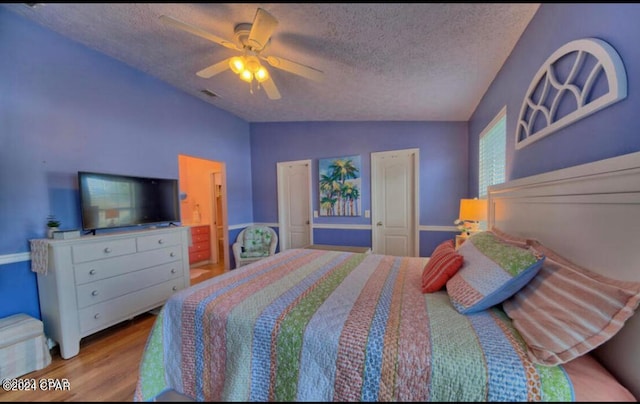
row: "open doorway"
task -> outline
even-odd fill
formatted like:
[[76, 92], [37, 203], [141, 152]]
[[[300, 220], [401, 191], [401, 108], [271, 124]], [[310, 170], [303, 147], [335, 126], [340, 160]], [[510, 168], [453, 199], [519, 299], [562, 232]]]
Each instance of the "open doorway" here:
[[217, 161], [179, 154], [179, 175], [181, 216], [183, 225], [191, 227], [192, 244], [189, 248], [189, 259], [192, 284], [219, 274], [229, 270], [228, 248], [229, 244], [228, 239], [227, 205], [226, 194], [226, 167], [224, 162]]

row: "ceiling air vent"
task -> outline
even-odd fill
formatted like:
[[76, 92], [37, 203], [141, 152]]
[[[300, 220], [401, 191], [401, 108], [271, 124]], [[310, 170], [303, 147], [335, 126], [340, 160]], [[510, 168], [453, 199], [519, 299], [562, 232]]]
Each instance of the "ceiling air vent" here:
[[210, 97], [218, 98], [219, 96], [213, 92], [207, 89], [205, 89], [201, 90], [202, 93]]

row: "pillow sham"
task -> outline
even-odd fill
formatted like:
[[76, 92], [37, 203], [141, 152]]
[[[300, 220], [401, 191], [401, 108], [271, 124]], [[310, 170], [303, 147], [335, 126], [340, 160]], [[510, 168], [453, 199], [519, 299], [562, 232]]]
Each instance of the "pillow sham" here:
[[502, 302], [517, 292], [523, 287], [537, 274], [541, 267], [545, 257], [528, 247], [522, 247], [501, 241], [496, 235], [489, 231], [474, 233], [458, 250], [459, 254], [463, 256], [464, 262], [462, 267], [445, 285], [452, 304], [459, 313], [468, 314], [484, 310]]
[[511, 298], [503, 303], [503, 308], [527, 344], [527, 354], [533, 362], [543, 365], [556, 365], [565, 363], [594, 349], [614, 336], [633, 314], [640, 301], [640, 282], [619, 281], [593, 272], [575, 264], [534, 240], [530, 241], [532, 248], [547, 256], [543, 267], [536, 277], [524, 288]]
[[463, 264], [463, 257], [455, 250], [453, 240], [446, 240], [436, 247], [423, 270], [422, 277], [422, 293], [432, 293], [441, 290], [449, 279], [458, 271]]
[[514, 244], [526, 248], [528, 245], [528, 239], [521, 237], [515, 236], [511, 234], [505, 232], [494, 226], [490, 231], [498, 237], [502, 241], [507, 243]]

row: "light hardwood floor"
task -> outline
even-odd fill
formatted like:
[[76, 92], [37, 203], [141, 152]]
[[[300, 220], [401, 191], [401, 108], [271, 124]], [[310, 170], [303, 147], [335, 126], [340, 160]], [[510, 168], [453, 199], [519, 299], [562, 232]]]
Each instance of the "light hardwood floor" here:
[[[52, 363], [44, 369], [21, 376], [20, 379], [33, 379], [38, 383], [43, 380], [51, 379], [61, 384], [66, 380], [69, 384], [69, 389], [57, 390], [14, 391], [7, 392], [0, 388], [0, 402], [18, 401], [25, 402], [56, 402], [60, 401], [81, 402], [120, 402], [133, 401], [138, 375], [139, 363], [151, 328], [156, 317], [152, 314], [146, 313], [82, 339], [78, 356], [66, 360], [61, 358], [57, 346], [51, 350]], [[193, 269], [204, 269], [208, 271], [191, 281], [192, 285], [224, 273], [224, 265], [206, 264]]]

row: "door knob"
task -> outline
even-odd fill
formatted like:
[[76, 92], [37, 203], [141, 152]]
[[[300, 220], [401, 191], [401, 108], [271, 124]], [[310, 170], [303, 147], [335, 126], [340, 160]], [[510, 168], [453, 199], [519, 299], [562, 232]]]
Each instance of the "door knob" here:
[[377, 222], [376, 226], [377, 225], [378, 226], [382, 226], [382, 222], [381, 221]]

